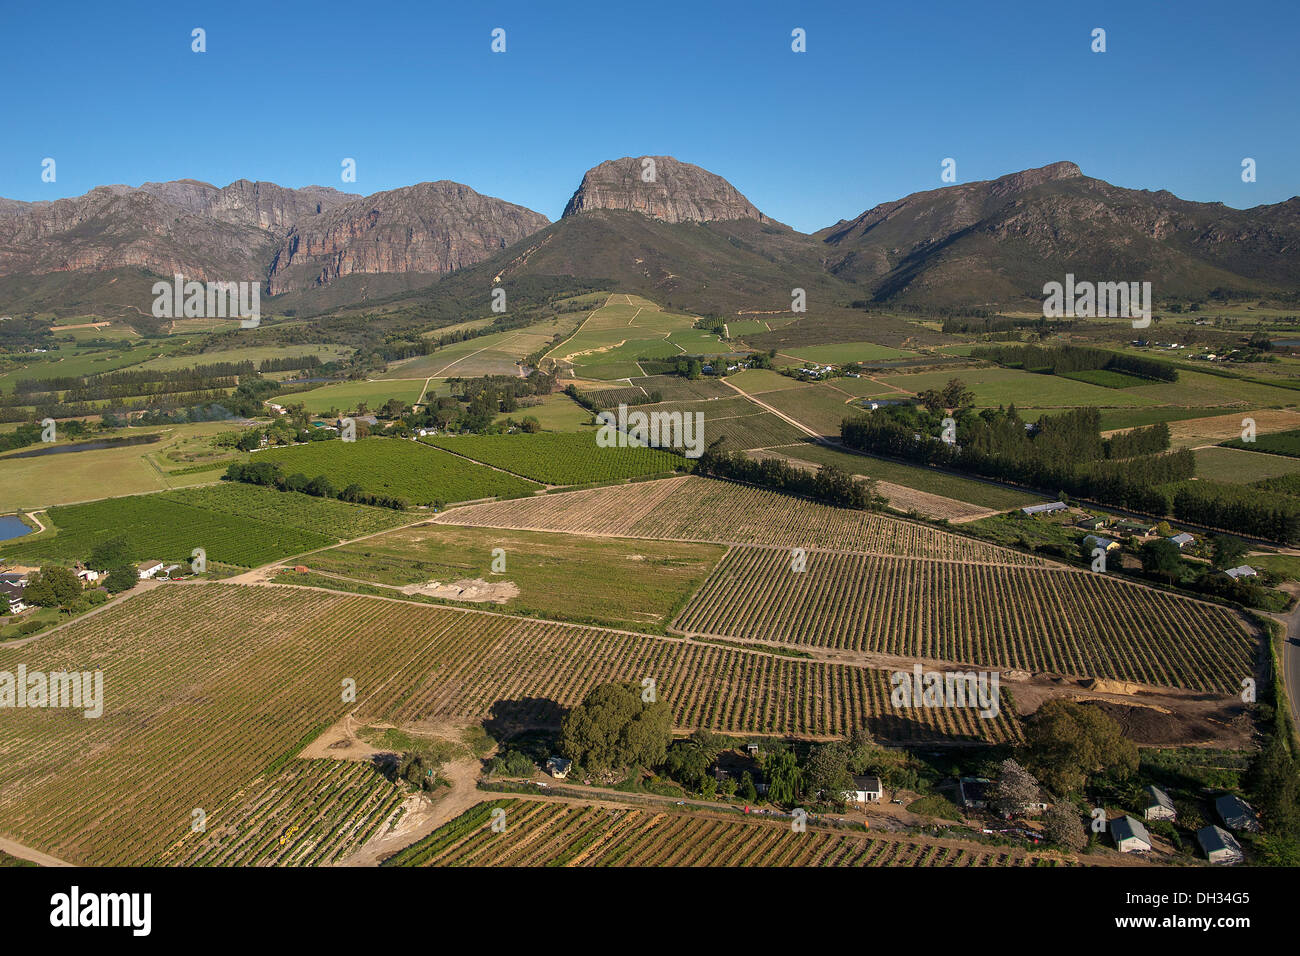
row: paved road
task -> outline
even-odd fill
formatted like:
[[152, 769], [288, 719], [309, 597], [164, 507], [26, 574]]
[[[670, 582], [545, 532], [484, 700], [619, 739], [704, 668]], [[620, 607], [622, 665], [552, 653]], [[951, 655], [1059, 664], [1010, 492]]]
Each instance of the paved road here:
[[[1300, 720], [1300, 645], [1292, 643], [1292, 638], [1300, 640], [1300, 599], [1289, 613], [1270, 615], [1284, 625], [1285, 631], [1282, 644], [1280, 664], [1290, 707], [1292, 722]], [[1300, 584], [1292, 583], [1283, 586], [1283, 589], [1300, 598]]]

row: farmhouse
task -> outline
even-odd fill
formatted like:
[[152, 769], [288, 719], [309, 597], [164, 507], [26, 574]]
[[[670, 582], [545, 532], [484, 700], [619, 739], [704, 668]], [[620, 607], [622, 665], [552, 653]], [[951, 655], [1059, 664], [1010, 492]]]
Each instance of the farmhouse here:
[[1100, 548], [1108, 552], [1120, 548], [1120, 543], [1110, 538], [1094, 535], [1088, 535], [1084, 537], [1083, 542], [1088, 549], [1093, 550]]
[[18, 614], [28, 609], [22, 598], [23, 588], [15, 583], [5, 582], [0, 582], [0, 600], [6, 601], [10, 614]]
[[1234, 580], [1248, 577], [1253, 577], [1257, 576], [1256, 570], [1246, 564], [1228, 569], [1223, 572], [1226, 576]]
[[548, 758], [546, 765], [547, 772], [553, 777], [558, 779], [562, 779], [566, 778], [571, 767], [573, 761], [561, 757], [553, 756]]
[[1150, 784], [1145, 790], [1147, 799], [1144, 814], [1145, 820], [1175, 820], [1177, 815], [1173, 802], [1166, 792]]
[[1152, 848], [1151, 839], [1143, 823], [1130, 816], [1125, 816], [1111, 821], [1110, 828], [1117, 849], [1122, 853], [1141, 852], [1149, 852]]
[[963, 777], [959, 781], [959, 793], [962, 806], [971, 809], [982, 809], [986, 807], [988, 800], [988, 794], [991, 787], [991, 781], [987, 778]]
[[9, 583], [18, 585], [20, 587], [25, 587], [29, 580], [30, 575], [40, 569], [14, 565], [0, 573], [0, 583]]
[[1215, 825], [1210, 825], [1197, 830], [1197, 840], [1210, 863], [1231, 865], [1242, 861], [1244, 857], [1241, 847], [1232, 834]]
[[842, 791], [841, 797], [844, 801], [861, 803], [878, 802], [882, 799], [883, 793], [879, 777], [873, 776], [855, 776], [853, 778], [853, 789]]
[[1261, 827], [1254, 809], [1239, 797], [1231, 794], [1227, 794], [1216, 799], [1215, 806], [1216, 811], [1227, 827], [1235, 831], [1261, 832]]
[[150, 560], [142, 563], [137, 566], [138, 575], [140, 580], [152, 579], [164, 566], [162, 561]]
[[1115, 529], [1130, 535], [1142, 537], [1147, 537], [1153, 533], [1154, 529], [1154, 525], [1140, 523], [1131, 521], [1122, 521], [1115, 524]]
[[1194, 543], [1196, 539], [1191, 535], [1184, 532], [1170, 537], [1167, 539], [1176, 545], [1180, 549]]
[[1061, 501], [1055, 501], [1053, 502], [1033, 505], [1020, 508], [1024, 514], [1032, 516], [1066, 510], [1067, 508], [1066, 504]]
[[1094, 531], [1098, 530], [1106, 526], [1106, 519], [1098, 516], [1084, 515], [1076, 523], [1076, 527]]

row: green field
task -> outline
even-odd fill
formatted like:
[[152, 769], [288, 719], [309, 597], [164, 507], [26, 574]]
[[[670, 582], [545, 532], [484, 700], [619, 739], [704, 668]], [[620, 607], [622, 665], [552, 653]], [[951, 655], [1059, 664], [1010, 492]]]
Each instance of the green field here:
[[582, 313], [570, 313], [519, 329], [487, 334], [450, 344], [430, 354], [392, 363], [380, 377], [387, 380], [433, 377], [474, 377], [491, 374], [518, 375], [517, 361], [549, 344], [557, 334], [568, 334], [581, 321]]
[[499, 415], [494, 421], [499, 424], [511, 419], [517, 422], [527, 417], [536, 418], [543, 430], [557, 432], [585, 431], [591, 429], [592, 413], [575, 402], [565, 394], [558, 392], [544, 397], [537, 405], [522, 405], [515, 411]]
[[770, 391], [801, 387], [802, 383], [795, 379], [770, 369], [747, 369], [728, 376], [727, 381], [749, 394], [762, 394]]
[[722, 450], [734, 451], [794, 442], [804, 437], [804, 432], [788, 422], [755, 404], [745, 397], [732, 392], [732, 397], [698, 401], [663, 402], [642, 407], [645, 411], [703, 415], [703, 444], [710, 446], [721, 440]]
[[889, 385], [912, 392], [941, 388], [954, 377], [965, 383], [975, 395], [976, 405], [980, 407], [994, 407], [1011, 404], [1041, 407], [1075, 407], [1083, 405], [1126, 407], [1159, 404], [1159, 399], [1154, 394], [1154, 386], [1146, 386], [1134, 391], [1108, 388], [1055, 375], [1040, 374], [1005, 368], [963, 368], [965, 369], [876, 376], [878, 380]]
[[270, 460], [280, 464], [286, 475], [301, 473], [309, 478], [323, 474], [339, 489], [355, 483], [372, 493], [406, 498], [412, 504], [446, 503], [528, 493], [538, 487], [531, 482], [469, 461], [417, 442], [383, 438], [366, 438], [354, 442], [324, 441], [273, 449], [253, 455], [252, 461]]
[[840, 365], [856, 362], [861, 363], [899, 359], [913, 356], [917, 353], [866, 342], [848, 342], [840, 344], [783, 348], [779, 354], [811, 362]]
[[[8, 513], [18, 508], [32, 509], [118, 495], [138, 494], [210, 482], [220, 477], [221, 470], [183, 473], [184, 469], [201, 462], [204, 451], [218, 454], [209, 444], [211, 437], [235, 429], [229, 422], [121, 429], [108, 433], [104, 437], [131, 437], [156, 433], [164, 436], [156, 443], [106, 448], [22, 458], [13, 456], [32, 449], [22, 449], [0, 457], [0, 513]], [[223, 457], [233, 460], [243, 455], [229, 450]]]
[[[532, 616], [660, 633], [725, 553], [725, 546], [466, 528], [444, 525], [423, 525], [396, 530], [312, 555], [309, 562], [311, 570], [393, 587], [437, 581], [444, 584], [464, 579], [513, 584], [519, 591], [501, 606], [504, 610]], [[504, 549], [505, 572], [493, 573], [493, 549]]]
[[1151, 380], [1123, 373], [1105, 369], [1092, 369], [1063, 373], [1058, 373], [1062, 377], [1114, 389], [1122, 389], [1151, 384]]
[[[1225, 413], [1231, 410], [1223, 407], [1189, 408], [1160, 407], [1137, 409], [1104, 409], [1101, 414], [1101, 430], [1106, 431], [1146, 426], [1160, 422], [1172, 422], [1207, 417]], [[1038, 409], [1019, 409], [1027, 420], [1036, 420]], [[1023, 414], [1027, 411], [1034, 414]]]
[[597, 445], [595, 430], [578, 433], [551, 433], [500, 435], [439, 436], [421, 439], [426, 443], [546, 484], [566, 485], [608, 481], [673, 471], [684, 464], [682, 458], [665, 450], [644, 447], [604, 448]]
[[773, 449], [780, 454], [817, 464], [833, 464], [850, 472], [960, 501], [983, 508], [1007, 510], [1046, 499], [1032, 492], [1012, 489], [947, 474], [928, 468], [840, 451], [810, 442]]
[[317, 344], [248, 347], [178, 356], [172, 355], [149, 360], [140, 365], [140, 369], [161, 370], [171, 370], [222, 363], [236, 363], [251, 361], [258, 367], [262, 361], [269, 359], [297, 358], [314, 355], [323, 363], [343, 359], [355, 350], [345, 346]]
[[268, 488], [237, 482], [222, 481], [218, 484], [167, 492], [163, 497], [188, 505], [237, 517], [319, 533], [338, 539], [347, 540], [391, 528], [411, 520], [410, 516], [397, 510], [353, 504], [334, 499], [320, 498], [296, 492], [281, 492]]
[[713, 353], [726, 350], [718, 336], [694, 328], [694, 317], [663, 312], [655, 303], [637, 296], [619, 293], [608, 297], [606, 303], [584, 318], [576, 332], [553, 347], [546, 355], [579, 377], [608, 381], [645, 375], [635, 362], [640, 358], [669, 358], [679, 355]]
[[424, 380], [397, 380], [393, 381], [359, 381], [327, 385], [307, 391], [285, 394], [273, 400], [283, 404], [303, 404], [311, 414], [324, 414], [335, 408], [342, 412], [357, 411], [362, 403], [370, 410], [381, 408], [390, 398], [397, 398], [407, 405], [415, 403], [424, 389]]
[[[170, 497], [168, 493], [150, 494], [51, 508], [47, 514], [57, 533], [25, 538], [1, 551], [6, 558], [30, 564], [48, 561], [71, 562], [85, 559], [98, 543], [122, 536], [132, 560], [156, 560], [180, 563], [188, 562], [195, 547], [205, 550], [208, 562], [250, 567], [338, 542], [336, 536], [293, 526], [278, 516], [285, 511], [269, 504], [262, 519], [234, 515]], [[300, 503], [286, 502], [286, 506], [301, 515], [300, 522], [313, 521], [307, 510], [316, 500]], [[260, 488], [267, 495], [279, 497], [278, 492]]]
[[[1239, 438], [1221, 443], [1224, 448], [1239, 449], [1267, 454], [1275, 456], [1300, 457], [1300, 430], [1291, 430], [1269, 434], [1257, 435], [1254, 442], [1248, 443]], [[1258, 475], [1255, 477], [1267, 477]]]
[[848, 404], [852, 400], [849, 395], [823, 384], [812, 384], [795, 389], [783, 390], [765, 393], [761, 400], [785, 415], [823, 435], [838, 438], [840, 434], [840, 425], [843, 419], [855, 417], [861, 414], [861, 410]]
[[[1197, 477], [1234, 483], [1246, 483], [1279, 476], [1300, 473], [1300, 458], [1286, 457], [1279, 454], [1270, 454], [1240, 449], [1234, 446], [1201, 448], [1194, 450]], [[1260, 436], [1261, 443], [1268, 436]]]

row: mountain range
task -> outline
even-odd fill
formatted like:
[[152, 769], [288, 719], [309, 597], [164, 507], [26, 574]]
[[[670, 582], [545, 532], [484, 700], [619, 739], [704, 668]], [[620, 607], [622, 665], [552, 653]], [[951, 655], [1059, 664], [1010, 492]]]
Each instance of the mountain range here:
[[474, 270], [487, 284], [524, 276], [568, 276], [646, 295], [676, 307], [715, 313], [789, 310], [792, 288], [804, 288], [810, 303], [838, 307], [857, 302], [933, 307], [1032, 307], [1041, 302], [1042, 284], [1072, 274], [1104, 281], [1154, 281], [1157, 298], [1202, 296], [1217, 287], [1258, 295], [1300, 292], [1300, 197], [1243, 210], [1179, 199], [1168, 192], [1131, 190], [1085, 176], [1075, 163], [1061, 162], [1000, 177], [915, 193], [807, 235], [769, 218], [722, 176], [665, 155], [608, 160], [585, 172], [559, 221], [450, 181], [427, 182], [362, 197], [319, 185], [296, 189], [242, 179], [223, 188], [192, 180], [98, 187], [79, 197], [31, 203], [0, 199], [0, 310], [11, 313], [138, 313], [153, 280], [178, 273], [201, 280], [262, 281], [273, 313], [278, 302], [317, 312], [418, 292], [450, 274]]

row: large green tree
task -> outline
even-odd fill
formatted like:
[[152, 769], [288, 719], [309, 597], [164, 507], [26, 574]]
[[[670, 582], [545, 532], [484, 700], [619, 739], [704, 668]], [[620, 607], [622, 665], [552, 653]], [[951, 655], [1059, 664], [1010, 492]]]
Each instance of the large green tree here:
[[567, 756], [589, 770], [615, 769], [633, 766], [654, 767], [664, 762], [670, 737], [671, 719], [666, 703], [642, 700], [642, 688], [630, 683], [608, 683], [593, 688], [582, 701], [565, 716], [562, 723], [562, 750]]
[[1125, 779], [1138, 769], [1137, 747], [1124, 736], [1117, 722], [1095, 706], [1056, 698], [1043, 704], [1026, 722], [1027, 763], [1048, 789], [1063, 797], [1080, 790], [1091, 776], [1103, 774], [1119, 780]]
[[1164, 537], [1148, 543], [1142, 547], [1140, 554], [1142, 566], [1147, 572], [1164, 576], [1171, 584], [1181, 569], [1181, 555], [1177, 545]]
[[68, 568], [57, 566], [46, 566], [31, 576], [23, 592], [23, 599], [29, 604], [46, 607], [69, 606], [82, 596], [82, 585], [75, 572]]

